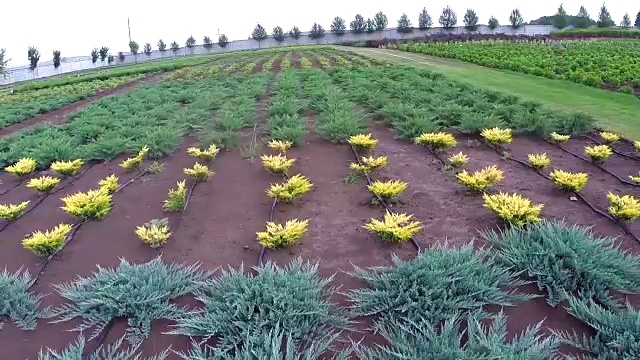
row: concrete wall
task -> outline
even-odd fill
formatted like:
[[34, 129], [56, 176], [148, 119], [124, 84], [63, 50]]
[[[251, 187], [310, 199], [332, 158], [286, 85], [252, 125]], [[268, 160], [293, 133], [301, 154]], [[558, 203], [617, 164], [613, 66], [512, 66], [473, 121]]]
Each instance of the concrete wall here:
[[[297, 40], [287, 36], [283, 42], [277, 42], [271, 37], [259, 42], [252, 40], [238, 40], [229, 42], [226, 47], [222, 48], [215, 43], [212, 48], [208, 49], [201, 45], [197, 45], [192, 48], [181, 48], [175, 53], [169, 49], [163, 53], [155, 49], [149, 56], [143, 53], [135, 55], [127, 53], [122, 61], [115, 55], [115, 62], [110, 65], [106, 61], [93, 64], [89, 56], [68, 58], [63, 58], [59, 68], [55, 69], [51, 61], [41, 62], [35, 70], [31, 71], [27, 65], [8, 69], [8, 73], [5, 79], [0, 78], [0, 85], [7, 84], [89, 69], [94, 69], [116, 65], [132, 63], [191, 55], [275, 47], [282, 46], [328, 44], [333, 44], [371, 40], [392, 39], [405, 39], [418, 38], [446, 31], [441, 28], [433, 28], [425, 31], [415, 29], [412, 33], [405, 34], [397, 32], [396, 29], [386, 29], [380, 32], [356, 34], [348, 32], [341, 36], [337, 36], [327, 31], [324, 37], [313, 40], [305, 32]], [[553, 26], [543, 25], [525, 25], [518, 29], [514, 29], [509, 26], [499, 26], [494, 31], [485, 26], [480, 26], [477, 33], [488, 34], [529, 35], [546, 35], [554, 30]], [[463, 26], [446, 32], [457, 34], [467, 33]]]

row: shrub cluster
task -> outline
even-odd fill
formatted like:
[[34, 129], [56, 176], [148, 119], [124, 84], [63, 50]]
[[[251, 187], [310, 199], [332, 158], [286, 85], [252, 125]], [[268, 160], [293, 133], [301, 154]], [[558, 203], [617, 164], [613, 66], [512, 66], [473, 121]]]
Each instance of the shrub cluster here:
[[20, 177], [23, 177], [30, 174], [35, 170], [37, 165], [36, 161], [32, 158], [23, 158], [14, 164], [5, 168], [5, 171]]
[[167, 218], [163, 218], [161, 219], [153, 219], [147, 223], [143, 225], [136, 228], [135, 233], [138, 237], [143, 243], [148, 245], [153, 248], [158, 248], [165, 244], [168, 240], [171, 234], [169, 227], [169, 223]]
[[111, 210], [112, 204], [112, 195], [105, 189], [101, 188], [96, 190], [90, 190], [86, 192], [79, 192], [60, 199], [64, 202], [63, 210], [72, 215], [84, 219], [102, 219]]
[[265, 231], [257, 233], [257, 241], [264, 247], [270, 249], [275, 249], [289, 246], [295, 244], [300, 241], [307, 231], [309, 220], [305, 220], [291, 219], [282, 224], [271, 222], [267, 222]]
[[55, 161], [51, 163], [50, 168], [53, 171], [59, 174], [67, 176], [75, 174], [82, 166], [84, 163], [81, 159], [75, 159], [77, 160], [65, 161]]
[[500, 182], [504, 178], [503, 171], [497, 168], [498, 167], [494, 165], [482, 169], [471, 174], [464, 170], [456, 175], [457, 178], [462, 185], [474, 191], [484, 191]]
[[64, 245], [68, 233], [72, 230], [72, 226], [68, 224], [60, 224], [53, 229], [45, 232], [37, 231], [22, 241], [23, 246], [39, 256], [48, 256], [61, 249]]
[[535, 205], [528, 199], [524, 198], [520, 195], [516, 194], [511, 194], [500, 193], [496, 194], [483, 194], [484, 206], [495, 213], [499, 217], [506, 222], [514, 226], [520, 227], [540, 221], [539, 215], [544, 205]]
[[418, 221], [413, 221], [413, 215], [391, 213], [387, 211], [384, 216], [383, 220], [374, 219], [372, 218], [370, 222], [364, 225], [363, 228], [377, 235], [385, 241], [394, 242], [403, 242], [408, 241], [423, 228], [422, 224]]
[[29, 204], [29, 201], [25, 201], [18, 204], [0, 204], [0, 219], [11, 221], [15, 220], [17, 218], [25, 211]]
[[573, 173], [567, 172], [560, 170], [555, 170], [550, 173], [551, 180], [555, 183], [554, 184], [560, 188], [570, 192], [580, 192], [586, 185], [588, 181], [589, 177], [587, 173]]
[[275, 199], [280, 202], [288, 203], [308, 193], [311, 189], [313, 185], [309, 180], [309, 179], [299, 174], [296, 174], [283, 183], [271, 184], [270, 188], [267, 191], [267, 195], [271, 198]]

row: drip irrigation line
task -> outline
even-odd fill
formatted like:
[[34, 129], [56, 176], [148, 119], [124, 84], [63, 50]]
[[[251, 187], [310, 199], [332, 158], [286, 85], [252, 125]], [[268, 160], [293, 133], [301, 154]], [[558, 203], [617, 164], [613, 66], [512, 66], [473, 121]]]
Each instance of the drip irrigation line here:
[[170, 232], [173, 233], [181, 222], [183, 218], [190, 201], [191, 198], [196, 186], [201, 182], [197, 181], [193, 183], [189, 189], [183, 208], [176, 222], [171, 228]]
[[22, 185], [25, 179], [21, 179], [18, 183], [7, 189], [1, 192], [0, 191], [0, 196], [6, 194], [12, 190]]
[[[374, 193], [374, 195], [379, 203], [389, 212], [392, 212], [391, 208], [379, 195]], [[416, 249], [417, 251], [419, 255], [422, 251], [420, 244], [411, 236], [410, 240], [412, 244]], [[359, 165], [363, 165], [362, 164], [360, 157], [354, 147], [351, 144], [350, 147]], [[365, 172], [363, 174], [367, 182], [371, 187], [372, 181], [369, 175]]]
[[638, 242], [640, 242], [640, 240], [637, 236], [633, 234], [625, 223], [621, 222], [614, 218], [609, 214], [595, 207], [595, 206], [588, 202], [586, 198], [580, 193], [576, 191], [575, 195], [583, 202], [587, 205], [595, 212], [604, 217], [608, 219], [620, 227], [624, 232], [624, 233], [628, 235]]
[[[105, 327], [102, 332], [99, 338], [98, 338], [96, 347], [94, 351], [98, 349], [102, 344], [106, 338], [108, 334], [113, 327], [115, 323], [115, 318], [114, 316]], [[82, 360], [86, 360], [90, 359], [90, 356], [92, 352], [86, 351], [81, 354], [81, 358]]]
[[640, 184], [636, 184], [632, 182], [626, 180], [608, 170], [599, 164], [591, 161], [577, 154], [576, 154], [562, 146], [549, 141], [545, 139], [547, 143], [554, 145], [562, 150], [567, 153], [575, 157], [591, 164], [603, 171], [616, 178], [620, 182], [624, 184], [636, 187], [640, 187]]
[[115, 194], [119, 192], [124, 189], [124, 188], [143, 176], [147, 175], [149, 173], [148, 170], [144, 170], [133, 178], [129, 180], [125, 183], [123, 184], [114, 191], [113, 194]]
[[[614, 153], [620, 156], [630, 159], [638, 161], [640, 161], [640, 157], [626, 153], [624, 153], [615, 149], [611, 144], [610, 147]], [[592, 142], [599, 145], [608, 145], [606, 144], [601, 142], [596, 139], [592, 138], [591, 137], [587, 135], [583, 135], [583, 137]]]
[[7, 222], [0, 228], [0, 232], [6, 229], [10, 225], [14, 223], [19, 219], [25, 216], [32, 211], [46, 199], [50, 196], [56, 193], [61, 191], [67, 187], [71, 185], [86, 173], [89, 169], [96, 164], [92, 164], [76, 176], [69, 181], [64, 185], [50, 192], [44, 194], [40, 197], [38, 199], [31, 207], [22, 213], [17, 217], [11, 221]]
[[[260, 245], [260, 251], [258, 261], [259, 265], [261, 266], [263, 265], [264, 257], [266, 250], [265, 246]], [[272, 204], [269, 217], [269, 222], [272, 222], [273, 220], [275, 209], [278, 203], [277, 199], [274, 199], [272, 203]]]
[[[533, 170], [539, 175], [544, 178], [548, 180], [551, 180], [551, 178], [544, 174], [538, 169], [532, 166], [528, 163], [524, 161], [514, 158], [509, 155], [506, 159], [512, 161], [516, 162], [532, 170]], [[497, 148], [491, 144], [488, 143], [483, 141], [486, 145], [492, 149], [498, 154], [503, 155], [503, 153]]]
[[83, 224], [88, 220], [84, 219], [74, 225], [73, 226], [70, 232], [67, 236], [62, 246], [54, 252], [48, 256], [38, 272], [35, 276], [30, 284], [27, 289], [28, 290], [34, 285], [35, 285], [39, 278], [46, 268], [48, 264], [57, 254], [61, 252], [64, 247], [69, 244], [73, 240], [76, 233]]
[[[624, 232], [635, 240], [640, 242], [640, 239], [631, 232], [627, 225], [617, 220], [607, 213], [597, 208], [593, 205], [579, 192], [574, 192], [575, 196], [581, 200], [585, 204], [590, 207], [592, 211], [606, 218], [620, 227]], [[516, 159], [510, 157], [507, 159], [515, 161], [524, 165], [530, 168], [535, 171], [541, 176], [551, 181], [550, 177], [549, 177], [542, 173], [537, 169], [528, 164]], [[490, 147], [499, 153], [499, 150], [490, 144], [486, 144]]]

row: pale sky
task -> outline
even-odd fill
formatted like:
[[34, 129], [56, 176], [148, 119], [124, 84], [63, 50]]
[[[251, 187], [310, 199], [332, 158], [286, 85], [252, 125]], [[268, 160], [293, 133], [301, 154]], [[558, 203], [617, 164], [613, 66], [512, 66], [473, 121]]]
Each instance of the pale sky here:
[[[53, 49], [59, 49], [64, 57], [89, 55], [93, 47], [107, 46], [114, 55], [119, 51], [128, 51], [127, 16], [131, 21], [131, 37], [140, 44], [140, 50], [146, 42], [151, 43], [155, 51], [158, 39], [163, 39], [168, 46], [174, 40], [182, 46], [191, 33], [201, 45], [203, 36], [208, 35], [216, 42], [218, 29], [231, 40], [246, 39], [259, 21], [271, 34], [272, 28], [279, 25], [287, 31], [295, 24], [303, 31], [308, 31], [314, 22], [319, 22], [328, 32], [332, 18], [342, 16], [348, 24], [357, 13], [370, 18], [378, 11], [383, 11], [389, 17], [389, 27], [395, 27], [400, 16], [405, 11], [416, 27], [419, 13], [425, 6], [433, 18], [434, 26], [438, 26], [438, 17], [445, 6], [449, 4], [458, 16], [458, 24], [461, 25], [466, 8], [474, 8], [482, 24], [486, 24], [490, 16], [495, 16], [501, 24], [507, 24], [512, 8], [519, 7], [526, 21], [555, 13], [560, 2], [521, 0], [513, 2], [489, 0], [481, 2], [470, 0], [403, 1], [377, 0], [358, 1], [350, 0], [325, 0], [315, 3], [308, 0], [242, 1], [197, 1], [191, 0], [169, 1], [125, 0], [88, 1], [72, 0], [34, 0], [30, 1], [7, 0], [2, 3], [2, 19], [0, 23], [0, 48], [6, 48], [10, 67], [27, 64], [27, 46], [34, 45], [40, 49], [42, 61], [51, 60]], [[629, 13], [633, 22], [640, 7], [640, 2], [628, 0], [608, 0], [606, 4], [616, 24], [620, 22], [625, 12]], [[569, 15], [576, 15], [581, 5], [585, 6], [592, 18], [596, 18], [602, 4], [602, 0], [571, 0], [562, 2]]]

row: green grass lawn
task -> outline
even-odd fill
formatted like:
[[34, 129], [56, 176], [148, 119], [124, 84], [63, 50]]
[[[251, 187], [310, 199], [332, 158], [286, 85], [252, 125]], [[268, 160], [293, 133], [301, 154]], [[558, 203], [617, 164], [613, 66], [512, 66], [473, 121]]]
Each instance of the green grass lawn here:
[[466, 82], [481, 87], [506, 92], [517, 95], [524, 99], [540, 102], [550, 107], [566, 111], [582, 111], [598, 119], [600, 126], [620, 133], [629, 138], [640, 139], [640, 100], [632, 96], [589, 87], [567, 81], [553, 80], [536, 76], [488, 68], [455, 60], [441, 58], [389, 49], [379, 49], [344, 47], [338, 48], [354, 52], [371, 57], [395, 63], [415, 66], [428, 69], [442, 73], [452, 79]]

